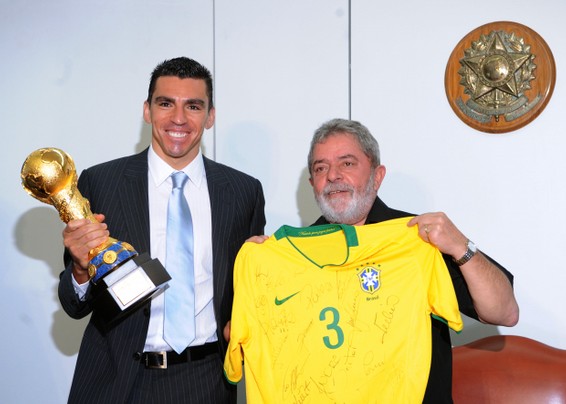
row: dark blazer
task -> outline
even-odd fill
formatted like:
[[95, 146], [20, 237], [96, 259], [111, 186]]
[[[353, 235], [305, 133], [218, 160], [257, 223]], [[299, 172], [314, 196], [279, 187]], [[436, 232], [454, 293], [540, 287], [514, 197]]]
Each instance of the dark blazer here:
[[[125, 402], [140, 368], [138, 353], [143, 351], [149, 322], [149, 302], [111, 328], [103, 327], [100, 316], [90, 308], [89, 293], [85, 302], [79, 301], [72, 285], [71, 258], [66, 250], [64, 257], [66, 268], [60, 275], [59, 298], [63, 308], [71, 318], [82, 318], [92, 313], [81, 343], [69, 398], [69, 402], [118, 403]], [[211, 203], [212, 222], [214, 309], [218, 327], [217, 334], [223, 360], [227, 346], [222, 333], [224, 326], [230, 318], [233, 298], [233, 263], [241, 246], [249, 236], [264, 234], [265, 221], [263, 189], [258, 180], [229, 167], [204, 158], [205, 168]], [[146, 148], [142, 153], [100, 164], [83, 171], [78, 182], [78, 187], [83, 196], [90, 201], [92, 213], [104, 213], [110, 234], [113, 238], [130, 243], [139, 253], [150, 252], [150, 234], [148, 196], [148, 165]]]
[[[452, 348], [449, 329], [445, 323], [432, 317], [432, 354], [431, 369], [423, 403], [440, 404], [447, 404], [452, 403]], [[459, 267], [455, 264], [450, 256], [442, 254], [450, 274], [457, 298], [460, 311], [469, 317], [478, 320], [478, 316], [474, 308], [472, 298]], [[413, 214], [389, 208], [381, 199], [377, 197], [367, 217], [365, 224], [372, 224], [403, 217], [414, 216]], [[514, 276], [490, 257], [484, 254], [493, 263], [506, 275], [512, 284]], [[328, 223], [324, 217], [320, 217], [313, 225]]]

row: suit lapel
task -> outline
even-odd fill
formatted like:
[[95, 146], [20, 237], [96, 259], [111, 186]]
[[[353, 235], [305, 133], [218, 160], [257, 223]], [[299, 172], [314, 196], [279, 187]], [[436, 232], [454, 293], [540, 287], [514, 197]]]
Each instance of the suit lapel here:
[[133, 156], [127, 163], [124, 169], [124, 188], [119, 197], [129, 234], [134, 238], [130, 242], [139, 253], [150, 252], [148, 189], [148, 172], [147, 149], [142, 152]]
[[204, 161], [211, 206], [212, 241], [213, 257], [214, 294], [215, 298], [223, 296], [227, 273], [227, 268], [229, 268], [228, 257], [231, 255], [225, 250], [231, 249], [230, 240], [230, 227], [235, 214], [233, 200], [233, 187], [226, 176], [221, 165], [205, 157]]

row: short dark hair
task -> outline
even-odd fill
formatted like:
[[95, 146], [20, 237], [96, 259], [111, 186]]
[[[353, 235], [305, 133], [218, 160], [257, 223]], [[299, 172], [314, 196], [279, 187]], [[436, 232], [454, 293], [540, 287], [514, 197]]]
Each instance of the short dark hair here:
[[182, 79], [191, 78], [204, 80], [206, 85], [209, 104], [209, 111], [213, 106], [213, 85], [210, 71], [204, 66], [192, 59], [185, 57], [179, 57], [167, 60], [166, 60], [159, 64], [152, 72], [148, 92], [147, 101], [150, 105], [155, 88], [157, 79], [163, 76], [173, 76]]

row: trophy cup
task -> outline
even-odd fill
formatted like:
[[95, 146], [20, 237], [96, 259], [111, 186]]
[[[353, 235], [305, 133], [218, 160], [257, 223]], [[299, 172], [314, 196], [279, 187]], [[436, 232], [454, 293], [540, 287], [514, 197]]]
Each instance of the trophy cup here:
[[[109, 237], [107, 241], [89, 252], [88, 273], [93, 295], [93, 307], [110, 323], [129, 313], [156, 294], [163, 291], [171, 277], [157, 259], [151, 259], [147, 253], [139, 254], [129, 243]], [[65, 151], [55, 148], [41, 148], [31, 153], [24, 162], [21, 171], [22, 187], [33, 197], [56, 208], [62, 221], [66, 223], [71, 220], [85, 218], [94, 223], [98, 222], [90, 209], [90, 202], [81, 195], [77, 187], [77, 177], [73, 159]]]

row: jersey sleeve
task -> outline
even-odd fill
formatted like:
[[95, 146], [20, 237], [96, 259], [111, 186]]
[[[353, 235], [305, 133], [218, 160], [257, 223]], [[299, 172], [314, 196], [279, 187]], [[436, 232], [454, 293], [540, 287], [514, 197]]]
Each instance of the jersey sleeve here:
[[251, 307], [248, 307], [251, 300], [249, 277], [246, 273], [247, 271], [247, 243], [245, 243], [236, 257], [234, 269], [234, 298], [231, 319], [231, 324], [230, 339], [224, 362], [224, 372], [227, 379], [230, 383], [236, 384], [242, 379], [243, 373], [243, 355], [242, 346], [249, 336], [249, 330], [248, 315], [251, 311]]
[[452, 329], [457, 332], [463, 331], [463, 324], [453, 284], [447, 267], [441, 253], [435, 248], [431, 248], [429, 256], [429, 262], [430, 274], [428, 292], [428, 297], [433, 316], [446, 323]]

